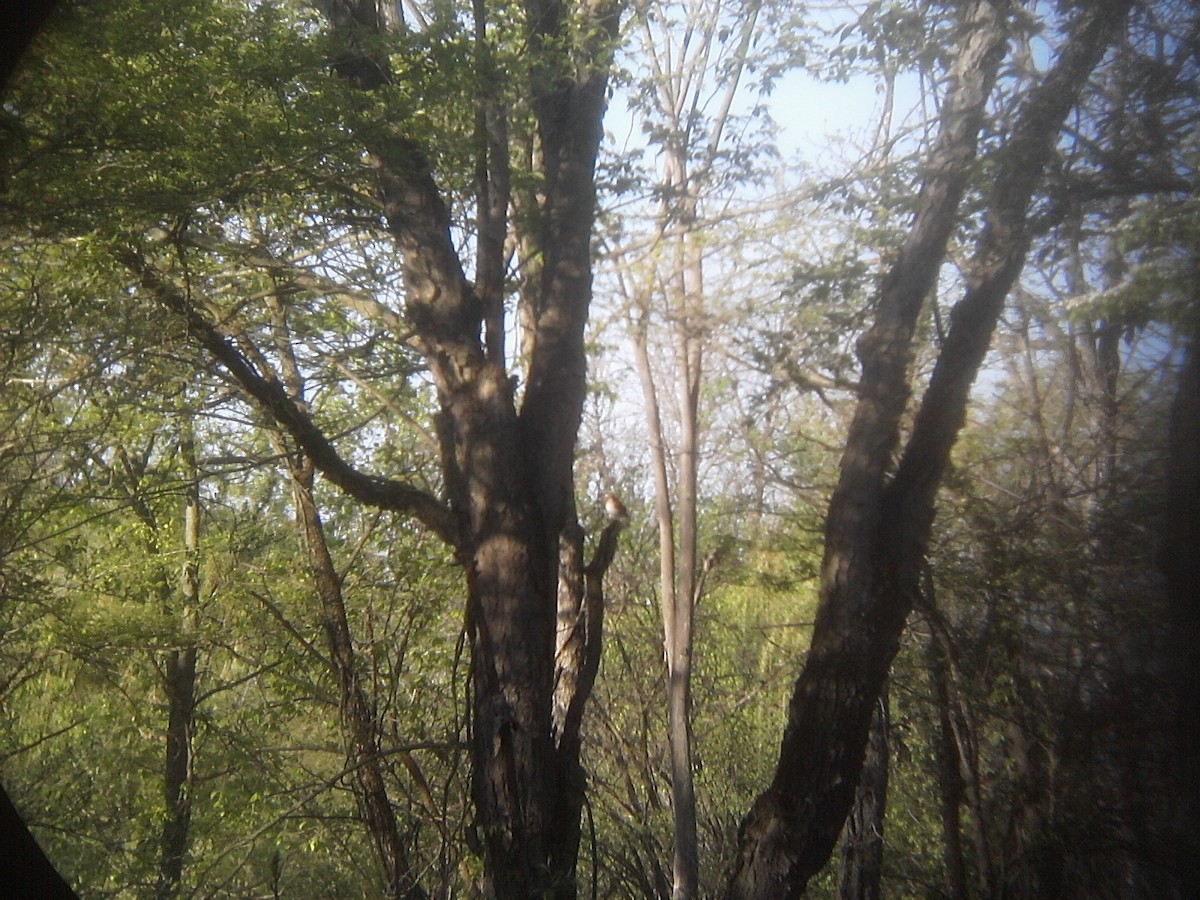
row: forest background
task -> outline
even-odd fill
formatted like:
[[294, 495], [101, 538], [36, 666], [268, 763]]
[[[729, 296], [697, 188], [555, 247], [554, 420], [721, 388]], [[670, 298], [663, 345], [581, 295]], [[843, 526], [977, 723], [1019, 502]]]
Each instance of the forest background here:
[[[81, 896], [703, 896], [1188, 897], [1197, 889], [1198, 713], [1200, 447], [1195, 170], [1200, 17], [1187, 2], [1031, 3], [450, 2], [65, 2], [8, 85], [0, 115], [0, 780], [49, 856]], [[861, 125], [792, 153], [785, 146], [819, 116], [799, 88], [810, 81], [871, 86]]]

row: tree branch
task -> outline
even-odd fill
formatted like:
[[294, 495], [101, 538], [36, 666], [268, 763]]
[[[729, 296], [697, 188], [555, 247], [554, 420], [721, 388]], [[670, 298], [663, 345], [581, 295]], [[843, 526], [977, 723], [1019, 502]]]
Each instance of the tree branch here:
[[951, 326], [913, 424], [913, 431], [884, 502], [890, 515], [898, 517], [886, 524], [891, 534], [918, 539], [918, 546], [895, 549], [911, 563], [920, 558], [932, 524], [934, 500], [953, 445], [965, 419], [969, 392], [985, 355], [1006, 298], [1023, 265], [1033, 234], [1029, 219], [1031, 201], [1052, 157], [1062, 122], [1076, 102], [1084, 83], [1106, 50], [1132, 4], [1131, 0], [1112, 0], [1092, 5], [1054, 66], [1021, 107], [1012, 136], [1001, 152], [1000, 165], [989, 205], [985, 228], [967, 274], [968, 290], [951, 312]]
[[454, 520], [446, 506], [435, 497], [402, 481], [365, 474], [343, 459], [321, 429], [303, 412], [278, 381], [259, 372], [220, 330], [200, 313], [185, 294], [158, 271], [133, 248], [126, 247], [116, 250], [117, 259], [137, 276], [139, 281], [163, 306], [186, 321], [190, 333], [233, 377], [258, 408], [293, 437], [325, 477], [355, 499], [378, 508], [412, 515], [454, 548], [458, 542]]
[[393, 330], [395, 340], [412, 344], [412, 327], [400, 313], [381, 302], [368, 291], [346, 286], [286, 259], [281, 259], [264, 246], [241, 244], [188, 232], [183, 238], [185, 245], [208, 251], [240, 257], [245, 263], [278, 275], [297, 287], [318, 293], [337, 300], [350, 310]]

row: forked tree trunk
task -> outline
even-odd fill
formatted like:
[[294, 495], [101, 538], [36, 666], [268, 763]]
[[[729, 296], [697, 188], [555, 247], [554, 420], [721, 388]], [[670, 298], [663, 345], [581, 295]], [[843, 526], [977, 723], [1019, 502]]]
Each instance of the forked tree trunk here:
[[[523, 284], [528, 365], [520, 410], [506, 365], [503, 336], [503, 257], [510, 206], [505, 108], [484, 88], [476, 114], [477, 277], [469, 281], [452, 237], [449, 205], [434, 180], [433, 167], [422, 148], [397, 126], [384, 123], [365, 137], [387, 226], [403, 259], [406, 313], [437, 389], [444, 476], [451, 518], [446, 530], [466, 574], [472, 661], [472, 786], [477, 833], [484, 850], [486, 893], [503, 898], [574, 897], [583, 786], [578, 729], [599, 657], [599, 626], [602, 553], [586, 568], [574, 496], [573, 457], [585, 394], [584, 330], [591, 298], [591, 239], [595, 210], [595, 167], [620, 5], [609, 0], [577, 7], [560, 0], [527, 0], [523, 8], [528, 78], [518, 93], [528, 98], [536, 129], [531, 148], [538, 190], [520, 245], [537, 255], [536, 274]], [[334, 68], [356, 88], [371, 92], [391, 81], [390, 65], [378, 39], [393, 25], [374, 0], [322, 0], [321, 7], [346, 50]], [[475, 4], [477, 60], [485, 73], [489, 38], [485, 3]], [[577, 624], [585, 640], [571, 639]]]
[[[537, 257], [523, 286], [528, 364], [520, 409], [506, 364], [501, 313], [505, 307], [502, 252], [510, 235], [505, 109], [487, 90], [477, 109], [477, 218], [476, 279], [468, 279], [452, 233], [450, 208], [422, 146], [403, 131], [404, 122], [377, 122], [362, 137], [388, 230], [403, 260], [405, 318], [437, 389], [444, 500], [402, 480], [369, 475], [346, 461], [261, 355], [244, 349], [135, 249], [119, 250], [116, 256], [164, 306], [187, 321], [190, 334], [231, 373], [251, 402], [292, 438], [307, 460], [335, 485], [360, 502], [413, 516], [452, 546], [465, 574], [472, 659], [472, 793], [484, 858], [485, 894], [501, 898], [574, 897], [584, 783], [577, 733], [598, 665], [603, 577], [619, 529], [607, 528], [587, 565], [574, 500], [574, 453], [586, 387], [585, 327], [591, 298], [591, 237], [596, 205], [595, 166], [621, 3], [605, 0], [577, 8], [561, 0], [526, 0], [524, 18], [528, 81], [512, 91], [529, 99], [537, 131], [530, 143], [537, 194], [518, 244]], [[341, 43], [332, 68], [357, 90], [373, 93], [392, 82], [385, 32], [402, 26], [392, 5], [369, 0], [320, 0], [335, 40]], [[486, 73], [488, 26], [477, 3], [477, 60]], [[558, 636], [560, 622], [584, 637]]]
[[1024, 101], [996, 172], [983, 231], [966, 274], [967, 291], [952, 313], [951, 326], [894, 477], [886, 478], [908, 400], [908, 367], [917, 315], [935, 280], [974, 155], [984, 107], [1005, 49], [1011, 3], [983, 1], [970, 4], [938, 138], [908, 241], [883, 284], [874, 326], [858, 341], [862, 370], [860, 394], [827, 519], [820, 599], [809, 658], [792, 694], [775, 777], [741, 824], [739, 850], [728, 896], [777, 900], [798, 896], [829, 858], [855, 795], [873, 710], [919, 587], [919, 574], [933, 520], [935, 495], [964, 417], [968, 395], [1007, 295], [1022, 265], [1030, 239], [1026, 225], [1031, 200], [1052, 155], [1060, 126], [1131, 4], [1125, 0], [1101, 1], [1080, 9], [1073, 32], [1052, 69]]

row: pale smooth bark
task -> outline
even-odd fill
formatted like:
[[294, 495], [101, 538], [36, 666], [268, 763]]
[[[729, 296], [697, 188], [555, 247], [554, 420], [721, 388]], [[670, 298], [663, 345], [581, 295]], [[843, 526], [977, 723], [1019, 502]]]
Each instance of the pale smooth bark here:
[[[678, 503], [678, 520], [674, 508], [658, 396], [649, 357], [646, 322], [648, 311], [644, 309], [634, 334], [635, 356], [643, 393], [644, 413], [650, 439], [651, 463], [655, 478], [655, 507], [659, 538], [660, 588], [667, 676], [668, 735], [670, 755], [673, 828], [672, 897], [693, 897], [698, 889], [698, 851], [695, 792], [691, 766], [690, 687], [696, 540], [696, 453], [695, 396], [684, 389], [682, 418], [692, 417], [691, 427], [681, 428]], [[676, 553], [676, 535], [679, 541], [678, 561]]]
[[[667, 136], [661, 140], [662, 166], [658, 186], [663, 197], [656, 216], [650, 251], [639, 267], [624, 259], [631, 296], [631, 332], [650, 442], [659, 542], [659, 590], [662, 610], [673, 825], [672, 900], [691, 900], [699, 895], [700, 879], [697, 803], [694, 783], [691, 685], [694, 642], [694, 614], [702, 583], [698, 538], [699, 515], [700, 399], [708, 327], [701, 194], [716, 165], [758, 20], [758, 6], [752, 3], [737, 21], [736, 41], [726, 50], [717, 33], [729, 24], [719, 4], [700, 4], [688, 9], [689, 25], [683, 38], [645, 13], [638, 17], [651, 76], [655, 114], [665, 125]], [[658, 386], [650, 359], [650, 321], [655, 312], [670, 324], [667, 339], [672, 358], [678, 443], [670, 447], [664, 432]], [[716, 98], [714, 110], [706, 121], [707, 135], [700, 139], [698, 122], [711, 95]], [[720, 70], [721, 86], [712, 84]]]

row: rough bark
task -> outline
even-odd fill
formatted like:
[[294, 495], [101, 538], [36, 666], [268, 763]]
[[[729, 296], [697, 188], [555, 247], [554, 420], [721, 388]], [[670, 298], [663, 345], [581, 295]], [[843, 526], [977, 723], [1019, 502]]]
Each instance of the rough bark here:
[[920, 193], [918, 212], [900, 256], [883, 282], [875, 324], [858, 342], [862, 368], [860, 396], [841, 463], [841, 475], [828, 512], [821, 594], [810, 657], [790, 702], [777, 771], [770, 787], [759, 797], [740, 827], [738, 854], [728, 896], [740, 898], [796, 897], [829, 857], [853, 797], [873, 705], [893, 652], [887, 645], [899, 638], [900, 623], [862, 615], [879, 605], [869, 576], [873, 563], [872, 535], [880, 523], [884, 475], [898, 439], [899, 421], [908, 400], [907, 371], [914, 328], [922, 302], [933, 287], [975, 154], [984, 107], [995, 79], [1007, 35], [1007, 5], [977, 1], [965, 13], [972, 37], [965, 41], [956, 62], [929, 173]]
[[[536, 239], [542, 250], [542, 262], [529, 304], [536, 312], [524, 399], [515, 423], [513, 453], [499, 458], [520, 494], [522, 543], [510, 571], [525, 582], [521, 590], [501, 589], [489, 600], [473, 595], [477, 639], [475, 661], [475, 801], [483, 830], [491, 888], [499, 897], [546, 895], [573, 898], [584, 783], [579, 757], [579, 722], [595, 676], [602, 611], [596, 573], [578, 572], [582, 538], [574, 502], [573, 456], [585, 393], [586, 361], [582, 339], [591, 297], [590, 242], [595, 209], [594, 167], [599, 146], [611, 44], [615, 34], [617, 7], [599, 3], [588, 9], [583, 32], [572, 35], [563, 4], [530, 0], [525, 9], [533, 68], [530, 87], [544, 188]], [[557, 621], [590, 622], [584, 654], [555, 657]], [[555, 686], [574, 681], [573, 696], [557, 700], [568, 711], [558, 732], [554, 726]], [[517, 710], [518, 731], [493, 713], [497, 699]], [[574, 58], [563, 59], [563, 47], [578, 46]], [[504, 746], [509, 735], [521, 738], [511, 749]], [[467, 479], [481, 474], [460, 466]], [[579, 661], [585, 667], [564, 676]]]
[[775, 777], [742, 823], [739, 854], [729, 888], [731, 898], [797, 897], [829, 857], [854, 797], [873, 710], [919, 587], [919, 574], [933, 519], [935, 495], [965, 413], [967, 398], [1005, 298], [1021, 267], [1029, 243], [1026, 222], [1033, 194], [1051, 157], [1062, 121], [1131, 4], [1115, 0], [1083, 8], [1053, 68], [1025, 100], [998, 165], [983, 231], [966, 275], [967, 292], [953, 310], [950, 329], [893, 480], [886, 478], [908, 397], [907, 370], [917, 314], [935, 279], [974, 153], [983, 109], [1003, 51], [1009, 5], [984, 2], [971, 5], [931, 168], [919, 198], [917, 217], [899, 259], [885, 278], [874, 325], [858, 343], [862, 370], [860, 394], [828, 515], [820, 600], [809, 657], [792, 695]]
[[838, 897], [842, 900], [878, 900], [881, 896], [883, 861], [885, 843], [884, 830], [890, 760], [888, 728], [890, 723], [886, 690], [878, 702], [872, 720], [866, 753], [854, 804], [845, 827], [839, 871]]
[[[619, 7], [602, 1], [574, 11], [558, 0], [529, 0], [525, 13], [531, 72], [525, 95], [532, 99], [540, 191], [529, 245], [540, 250], [536, 279], [527, 282], [531, 354], [520, 411], [504, 358], [501, 323], [504, 283], [499, 265], [508, 202], [503, 110], [485, 97], [480, 106], [477, 177], [479, 244], [477, 281], [468, 280], [454, 244], [449, 209], [422, 148], [392, 124], [363, 135], [387, 227], [403, 259], [405, 316], [437, 389], [438, 429], [448, 504], [405, 482], [368, 475], [352, 467], [261, 359], [245, 354], [201, 309], [132, 250], [117, 255], [233, 377], [248, 396], [330, 481], [363, 503], [411, 514], [452, 545], [466, 574], [469, 632], [472, 645], [472, 790], [489, 894], [501, 897], [573, 896], [584, 781], [579, 761], [578, 723], [593, 680], [600, 636], [588, 634], [584, 652], [556, 654], [556, 621], [583, 621], [598, 629], [602, 618], [596, 577], [585, 570], [573, 492], [573, 454], [585, 393], [584, 328], [591, 296], [590, 242], [595, 206], [594, 172]], [[372, 0], [330, 0], [321, 4], [341, 49], [333, 62], [336, 72], [362, 91], [376, 90], [392, 78], [380, 39], [397, 21]], [[477, 22], [478, 62], [486, 66], [487, 23]]]
[[[595, 209], [594, 172], [619, 5], [605, 1], [574, 7], [559, 0], [529, 0], [523, 5], [530, 77], [526, 89], [537, 130], [533, 142], [541, 187], [527, 245], [538, 251], [537, 277], [526, 282], [530, 356], [519, 413], [503, 355], [501, 255], [508, 195], [503, 109], [483, 97], [477, 116], [478, 272], [474, 283], [467, 279], [453, 242], [449, 210], [422, 149], [397, 129], [365, 135], [387, 226], [403, 258], [406, 312], [437, 388], [444, 473], [453, 521], [440, 532], [452, 536], [466, 575], [472, 652], [472, 789], [489, 893], [499, 897], [573, 896], [583, 784], [578, 735], [580, 712], [592, 685], [599, 634], [588, 634], [580, 653], [568, 635], [558, 638], [558, 623], [600, 625], [602, 609], [583, 565], [582, 538], [574, 503], [573, 454], [585, 393], [584, 329], [591, 297], [590, 242]], [[391, 80], [386, 56], [361, 49], [388, 27], [373, 0], [330, 0], [321, 4], [346, 53], [334, 63], [345, 79], [368, 92]], [[477, 4], [476, 39], [479, 64], [486, 65], [487, 25]]]
[[560, 792], [556, 814], [560, 826], [551, 849], [553, 859], [561, 860], [563, 885], [557, 896], [572, 896], [575, 889], [577, 859], [582, 831], [581, 816], [586, 797], [586, 775], [580, 760], [582, 717], [598, 673], [601, 659], [605, 604], [604, 577], [615, 556], [619, 535], [627, 523], [617, 518], [605, 527], [586, 566], [577, 568], [583, 550], [572, 542], [566, 555], [571, 561], [570, 569], [564, 566], [563, 582], [571, 584], [572, 598], [577, 585], [582, 588], [582, 598], [577, 606], [574, 600], [559, 605], [560, 616], [556, 638], [553, 736], [563, 775], [564, 789]]

